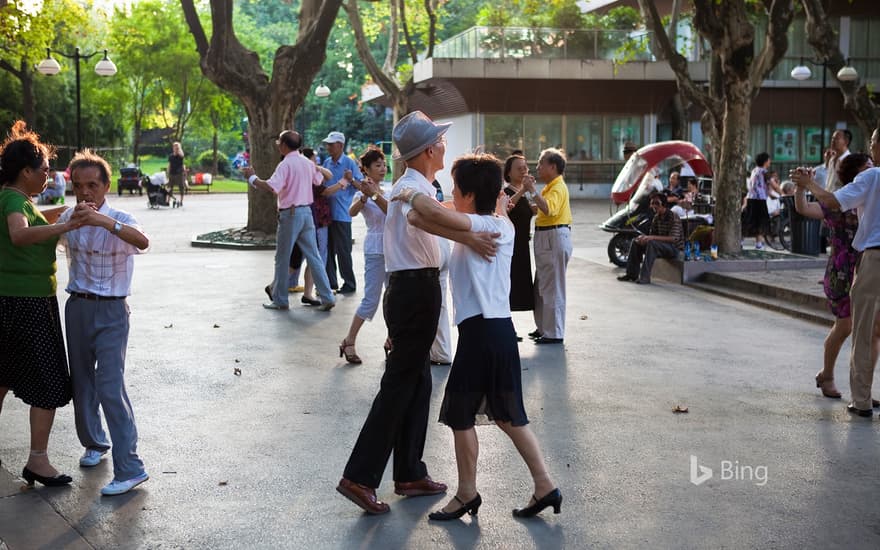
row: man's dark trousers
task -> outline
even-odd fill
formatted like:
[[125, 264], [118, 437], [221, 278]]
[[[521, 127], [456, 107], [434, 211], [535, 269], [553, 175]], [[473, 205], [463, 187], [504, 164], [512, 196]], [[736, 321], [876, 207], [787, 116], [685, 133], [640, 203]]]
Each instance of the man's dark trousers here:
[[383, 310], [393, 347], [386, 361], [385, 371], [377, 394], [344, 471], [344, 477], [350, 481], [374, 488], [378, 487], [392, 450], [394, 454], [393, 476], [395, 481], [406, 482], [420, 480], [427, 476], [427, 469], [422, 459], [426, 434], [432, 385], [429, 357], [430, 348], [436, 333], [441, 303], [438, 269], [425, 269], [391, 273], [383, 304]]
[[644, 245], [638, 244], [634, 239], [630, 247], [626, 271], [627, 276], [633, 279], [637, 279], [642, 282], [650, 282], [653, 263], [657, 257], [666, 258], [673, 258], [677, 257], [678, 251], [677, 247], [671, 242], [656, 241], [649, 241]]
[[326, 264], [326, 270], [331, 288], [338, 288], [337, 271], [337, 265], [343, 281], [343, 289], [350, 291], [356, 290], [357, 285], [353, 269], [352, 258], [352, 235], [351, 222], [337, 221], [333, 220], [328, 227], [328, 252]]

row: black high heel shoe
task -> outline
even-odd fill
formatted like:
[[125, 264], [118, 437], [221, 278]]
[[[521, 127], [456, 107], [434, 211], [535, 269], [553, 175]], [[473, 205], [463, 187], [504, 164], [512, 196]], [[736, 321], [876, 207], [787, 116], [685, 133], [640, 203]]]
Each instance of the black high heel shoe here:
[[461, 504], [461, 507], [451, 512], [444, 512], [442, 509], [431, 513], [428, 516], [429, 519], [439, 521], [447, 521], [460, 518], [466, 513], [470, 514], [472, 516], [476, 516], [479, 508], [482, 503], [481, 497], [478, 493], [475, 498], [466, 503], [464, 502], [456, 495], [453, 498]]
[[22, 477], [26, 481], [29, 486], [33, 486], [35, 481], [39, 481], [43, 486], [54, 487], [66, 485], [72, 482], [72, 478], [65, 474], [59, 474], [53, 477], [47, 477], [41, 476], [33, 472], [26, 467], [23, 468]]
[[540, 499], [534, 496], [532, 497], [535, 503], [525, 508], [513, 510], [513, 516], [522, 518], [535, 516], [545, 508], [552, 506], [555, 514], [561, 513], [562, 495], [559, 489], [556, 488]]

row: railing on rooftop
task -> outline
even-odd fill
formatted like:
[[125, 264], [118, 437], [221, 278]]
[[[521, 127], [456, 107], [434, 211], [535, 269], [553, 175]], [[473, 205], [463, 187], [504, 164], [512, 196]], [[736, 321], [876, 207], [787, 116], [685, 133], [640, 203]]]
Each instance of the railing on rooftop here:
[[434, 51], [434, 58], [485, 59], [526, 58], [549, 59], [595, 59], [600, 60], [626, 59], [632, 61], [653, 61], [650, 49], [651, 31], [601, 30], [594, 29], [584, 30], [542, 28], [477, 26], [473, 27], [438, 44]]

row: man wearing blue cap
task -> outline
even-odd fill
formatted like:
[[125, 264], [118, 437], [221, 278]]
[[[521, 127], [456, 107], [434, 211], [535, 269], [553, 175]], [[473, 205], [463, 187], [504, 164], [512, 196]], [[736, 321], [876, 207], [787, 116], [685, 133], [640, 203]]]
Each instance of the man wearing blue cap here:
[[[344, 154], [345, 137], [342, 132], [332, 131], [323, 141], [329, 155], [322, 165], [332, 173], [331, 179], [323, 183], [327, 188], [341, 182], [343, 185], [342, 189], [329, 197], [331, 208], [331, 222], [328, 233], [328, 251], [326, 265], [327, 276], [332, 288], [338, 288], [341, 294], [355, 293], [357, 287], [352, 262], [352, 218], [348, 211], [363, 175], [356, 162]], [[337, 279], [337, 265], [344, 284], [339, 289]]]

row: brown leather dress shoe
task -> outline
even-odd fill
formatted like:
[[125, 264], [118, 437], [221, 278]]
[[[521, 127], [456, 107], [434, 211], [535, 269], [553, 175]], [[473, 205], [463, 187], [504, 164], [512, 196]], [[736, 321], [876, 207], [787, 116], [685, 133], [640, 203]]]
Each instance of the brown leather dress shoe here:
[[384, 502], [378, 501], [374, 489], [351, 481], [343, 477], [337, 486], [336, 490], [351, 501], [360, 507], [369, 514], [377, 515], [386, 513], [390, 511], [390, 507]]
[[404, 496], [423, 496], [440, 494], [447, 492], [447, 485], [443, 483], [433, 481], [429, 476], [420, 480], [409, 482], [395, 482], [395, 493]]

